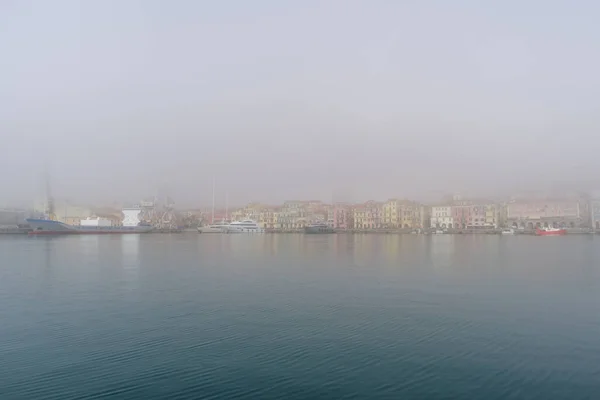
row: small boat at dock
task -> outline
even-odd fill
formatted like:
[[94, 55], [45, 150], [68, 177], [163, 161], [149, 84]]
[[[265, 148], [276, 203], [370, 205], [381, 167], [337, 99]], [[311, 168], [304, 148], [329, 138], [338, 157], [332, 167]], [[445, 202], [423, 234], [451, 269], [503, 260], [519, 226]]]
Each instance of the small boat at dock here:
[[234, 221], [227, 225], [225, 232], [228, 233], [263, 233], [265, 232], [264, 228], [260, 227], [256, 221], [248, 219], [240, 221]]
[[223, 222], [199, 227], [197, 229], [199, 233], [226, 233], [229, 225], [229, 223], [224, 221]]
[[330, 226], [324, 223], [313, 223], [315, 224], [311, 224], [304, 227], [304, 233], [307, 234], [328, 234], [335, 233], [335, 230]]
[[566, 229], [562, 228], [546, 227], [542, 227], [544, 228], [536, 228], [535, 234], [538, 236], [559, 236], [566, 235], [567, 232]]

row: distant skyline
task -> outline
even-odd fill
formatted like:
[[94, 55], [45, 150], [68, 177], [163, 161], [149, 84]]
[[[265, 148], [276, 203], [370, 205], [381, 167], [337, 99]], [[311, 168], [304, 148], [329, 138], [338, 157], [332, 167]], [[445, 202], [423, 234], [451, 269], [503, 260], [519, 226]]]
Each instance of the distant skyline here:
[[544, 190], [553, 187], [600, 189], [600, 138], [600, 102], [599, 3], [591, 1], [510, 1], [490, 3], [471, 0], [416, 2], [342, 0], [289, 2], [269, 0], [216, 2], [183, 0], [171, 2], [133, 0], [93, 2], [68, 0], [20, 2], [0, 1], [0, 47], [4, 62], [0, 64], [0, 138], [3, 144], [0, 159], [0, 205], [28, 204], [43, 193], [42, 178], [46, 161], [51, 172], [53, 196], [90, 204], [140, 200], [162, 190], [183, 208], [211, 204], [213, 175], [217, 181], [217, 198], [223, 205], [226, 191], [231, 205], [257, 201], [277, 204], [289, 199], [359, 201], [397, 197], [431, 200], [456, 192], [476, 196], [507, 195], [529, 189]]

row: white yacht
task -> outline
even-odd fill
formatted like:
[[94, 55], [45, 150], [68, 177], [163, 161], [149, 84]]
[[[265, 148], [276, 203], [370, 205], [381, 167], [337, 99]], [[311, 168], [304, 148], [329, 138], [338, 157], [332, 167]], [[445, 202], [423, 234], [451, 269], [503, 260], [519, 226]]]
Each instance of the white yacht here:
[[226, 198], [226, 205], [225, 218], [219, 222], [215, 222], [215, 179], [213, 176], [212, 197], [212, 214], [211, 218], [212, 224], [204, 226], [199, 226], [197, 229], [199, 233], [228, 233], [229, 221], [227, 218], [227, 195]]
[[264, 229], [259, 226], [255, 221], [249, 219], [245, 220], [239, 221], [234, 221], [229, 224], [226, 229], [226, 233], [264, 233]]
[[209, 225], [200, 227], [197, 228], [199, 233], [226, 233], [229, 225], [228, 223], [223, 221], [224, 222]]

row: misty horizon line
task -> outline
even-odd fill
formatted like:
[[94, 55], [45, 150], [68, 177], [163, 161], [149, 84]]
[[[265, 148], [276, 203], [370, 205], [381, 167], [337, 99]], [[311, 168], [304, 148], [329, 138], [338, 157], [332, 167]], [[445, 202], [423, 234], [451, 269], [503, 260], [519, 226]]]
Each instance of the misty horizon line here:
[[[577, 198], [600, 198], [600, 191], [596, 190], [564, 191], [557, 193], [557, 191], [539, 191], [535, 191], [498, 195], [474, 195], [466, 196], [458, 193], [444, 195], [435, 200], [426, 200], [404, 196], [390, 196], [384, 199], [370, 198], [366, 200], [350, 201], [327, 201], [316, 198], [299, 198], [285, 200], [281, 202], [269, 202], [254, 200], [243, 202], [229, 203], [221, 201], [210, 203], [202, 202], [202, 204], [188, 205], [182, 208], [177, 207], [177, 202], [172, 202], [175, 209], [192, 210], [200, 210], [209, 209], [222, 210], [243, 208], [252, 205], [261, 205], [267, 207], [280, 207], [288, 203], [313, 203], [327, 205], [341, 204], [346, 205], [357, 205], [371, 203], [382, 204], [391, 201], [409, 202], [427, 206], [442, 206], [461, 201], [497, 203], [515, 201], [567, 200]], [[166, 206], [167, 202], [157, 197], [147, 197], [136, 202], [126, 201], [117, 201], [96, 203], [52, 197], [54, 204], [63, 206], [85, 207], [94, 209], [131, 207], [140, 206], [145, 202], [154, 202], [154, 206], [158, 208]], [[46, 199], [31, 200], [29, 207], [24, 204], [5, 205], [0, 208], [22, 210], [39, 209], [46, 203]], [[168, 197], [170, 201], [174, 199]]]

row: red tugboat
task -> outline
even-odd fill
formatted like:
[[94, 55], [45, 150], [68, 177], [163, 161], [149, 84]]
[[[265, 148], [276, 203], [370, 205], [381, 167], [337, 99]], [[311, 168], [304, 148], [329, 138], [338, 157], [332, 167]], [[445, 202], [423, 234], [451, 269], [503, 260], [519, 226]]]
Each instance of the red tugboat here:
[[543, 227], [545, 228], [536, 228], [536, 235], [539, 236], [557, 236], [566, 235], [567, 231], [563, 228]]

